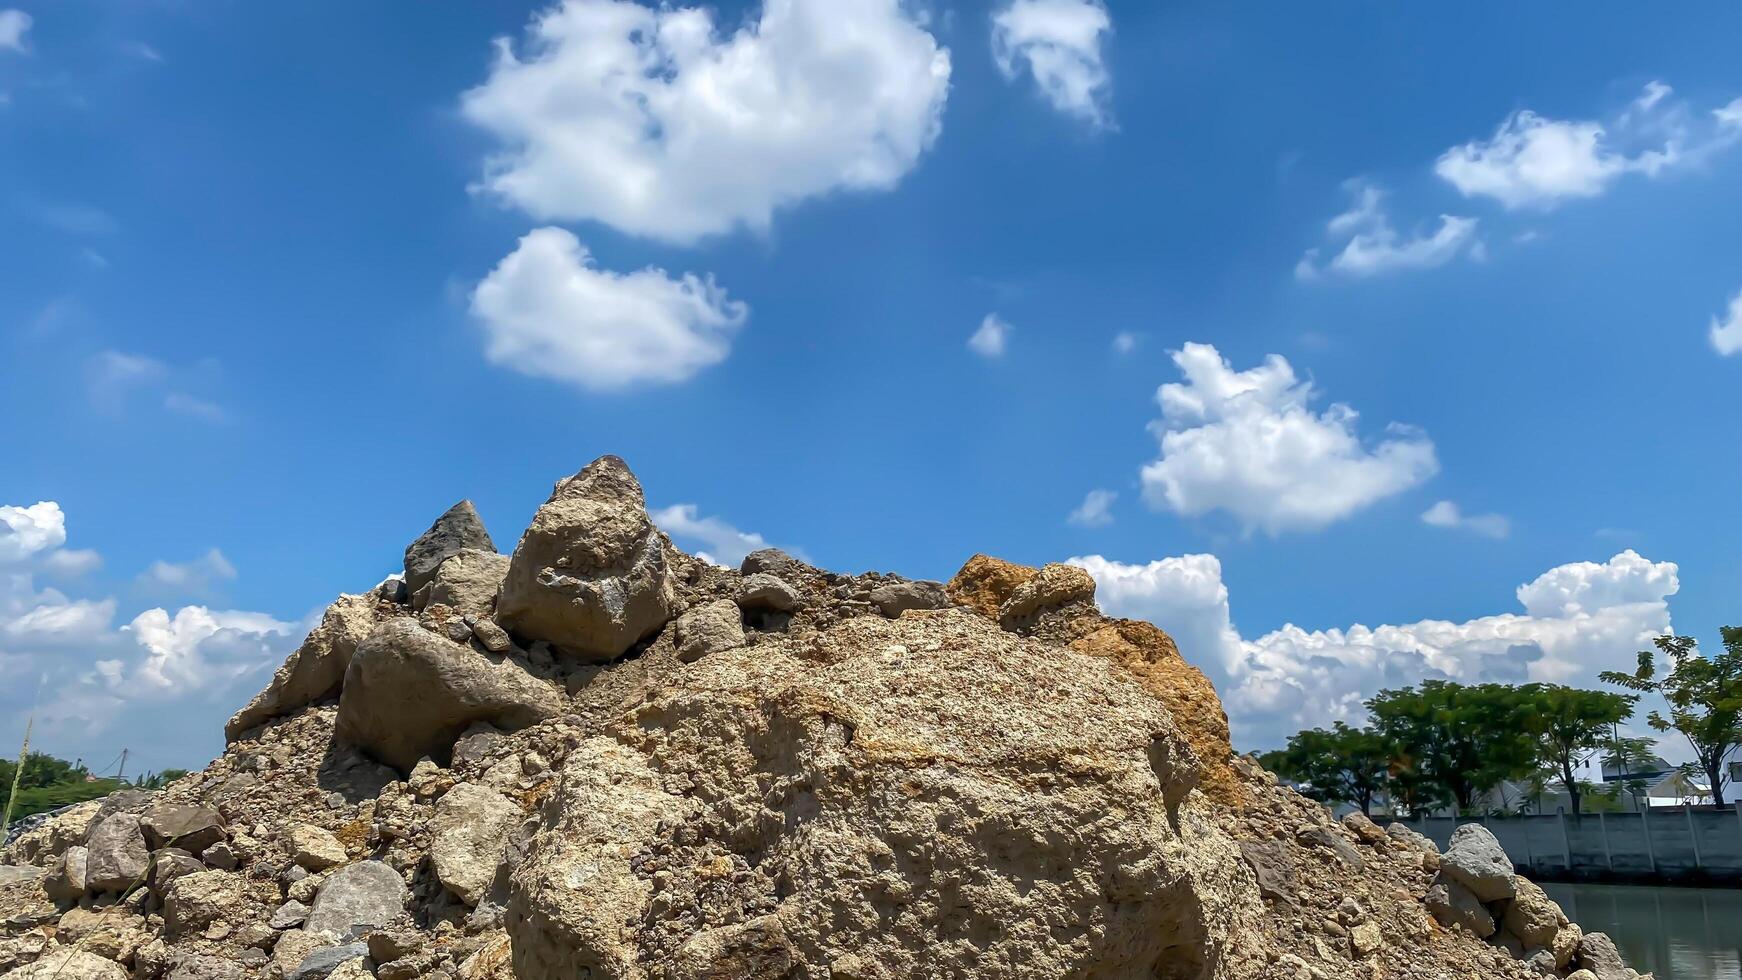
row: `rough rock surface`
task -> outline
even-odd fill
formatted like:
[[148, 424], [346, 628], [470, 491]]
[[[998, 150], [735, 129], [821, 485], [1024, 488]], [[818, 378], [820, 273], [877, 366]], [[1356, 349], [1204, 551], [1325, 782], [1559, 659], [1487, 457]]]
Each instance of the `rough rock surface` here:
[[498, 620], [514, 634], [545, 640], [582, 659], [607, 661], [615, 658], [669, 621], [673, 599], [664, 540], [647, 515], [641, 487], [622, 459], [607, 455], [557, 485], [516, 546], [498, 602]]
[[431, 853], [432, 866], [439, 880], [467, 905], [477, 906], [496, 875], [509, 834], [524, 818], [521, 808], [498, 792], [476, 784], [462, 784], [454, 787], [441, 797], [431, 821], [432, 846]]
[[342, 595], [325, 612], [320, 623], [278, 670], [269, 685], [229, 721], [225, 728], [227, 740], [234, 742], [245, 732], [269, 720], [337, 695], [357, 645], [375, 628], [379, 620], [378, 597], [363, 595]]
[[1482, 902], [1495, 902], [1514, 896], [1514, 867], [1509, 857], [1491, 832], [1479, 824], [1463, 824], [1455, 830], [1441, 859], [1442, 872], [1463, 885]]
[[[395, 582], [337, 602], [263, 693], [229, 725], [224, 755], [155, 794], [131, 791], [35, 820], [0, 855], [0, 909], [0, 980], [504, 980], [588, 976], [598, 980], [894, 980], [898, 978], [1144, 980], [1634, 980], [1607, 937], [1585, 934], [1473, 830], [1445, 858], [1420, 834], [1332, 815], [1231, 749], [1219, 699], [1158, 625], [1101, 616], [1087, 575], [1065, 564], [1036, 569], [975, 555], [945, 587], [876, 572], [842, 575], [766, 549], [731, 571], [676, 551], [648, 522], [639, 488], [620, 461], [606, 458], [559, 485], [493, 592], [489, 544], [459, 526], [415, 546], [406, 561], [429, 574], [416, 595]], [[506, 614], [517, 568], [519, 615]]]
[[436, 635], [409, 619], [397, 619], [381, 626], [359, 645], [347, 672], [338, 712], [338, 735], [402, 771], [409, 771], [422, 756], [446, 754], [466, 727], [484, 721], [504, 730], [519, 729], [562, 713], [562, 700], [553, 685], [532, 675], [518, 660], [494, 656]]

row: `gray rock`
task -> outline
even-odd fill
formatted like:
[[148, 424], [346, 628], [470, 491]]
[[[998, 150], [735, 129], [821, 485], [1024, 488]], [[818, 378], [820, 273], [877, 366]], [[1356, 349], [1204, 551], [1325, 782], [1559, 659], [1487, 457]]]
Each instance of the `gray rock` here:
[[144, 881], [149, 861], [149, 852], [139, 816], [129, 813], [112, 813], [94, 825], [86, 845], [88, 849], [86, 887], [89, 892], [118, 892]]
[[204, 850], [201, 855], [201, 860], [210, 867], [222, 870], [234, 870], [239, 866], [240, 860], [233, 847], [227, 841], [219, 841]]
[[1626, 965], [1612, 940], [1605, 933], [1593, 932], [1584, 935], [1579, 942], [1574, 962], [1578, 968], [1589, 971], [1599, 980], [1634, 980], [1640, 975]]
[[153, 853], [150, 880], [151, 890], [161, 896], [175, 879], [207, 870], [207, 866], [193, 855], [184, 850], [173, 848], [164, 848]]
[[485, 759], [501, 745], [504, 737], [500, 730], [486, 723], [475, 723], [467, 728], [462, 736], [454, 744], [452, 758], [455, 765], [476, 763]]
[[1440, 853], [1438, 847], [1433, 840], [1401, 823], [1393, 822], [1386, 826], [1386, 834], [1394, 840], [1416, 850], [1431, 854], [1437, 857]]
[[664, 540], [646, 513], [643, 491], [624, 461], [614, 456], [603, 456], [576, 475], [559, 482], [518, 543], [498, 600], [498, 622], [523, 639], [546, 640], [579, 659], [595, 662], [612, 661], [670, 620], [673, 598]]
[[1296, 841], [1304, 846], [1329, 849], [1337, 859], [1347, 866], [1357, 871], [1364, 870], [1365, 862], [1359, 852], [1348, 842], [1331, 830], [1321, 827], [1307, 827], [1296, 832]]
[[1442, 871], [1433, 881], [1424, 899], [1425, 907], [1444, 926], [1461, 925], [1478, 938], [1485, 938], [1494, 934], [1496, 926], [1493, 916], [1478, 898], [1456, 879], [1450, 878]]
[[821, 570], [774, 548], [768, 548], [750, 552], [739, 565], [742, 576], [749, 577], [761, 573], [770, 574], [787, 583], [803, 583], [825, 575]]
[[286, 974], [286, 980], [322, 980], [330, 975], [344, 963], [367, 956], [367, 945], [359, 942], [338, 946], [333, 946], [317, 949], [305, 956], [297, 966]]
[[739, 606], [733, 600], [721, 599], [691, 609], [678, 618], [675, 624], [677, 657], [683, 662], [692, 663], [709, 654], [744, 646], [745, 638]]
[[947, 608], [950, 604], [942, 584], [930, 581], [890, 582], [871, 591], [870, 600], [882, 615], [891, 618], [898, 618], [904, 611], [916, 609], [924, 610]]
[[524, 818], [521, 808], [496, 791], [474, 784], [459, 784], [442, 796], [430, 821], [430, 859], [438, 879], [468, 906], [477, 906], [495, 878], [502, 861], [503, 848], [509, 834]]
[[387, 926], [401, 914], [409, 893], [401, 875], [387, 864], [372, 860], [359, 862], [337, 870], [321, 884], [304, 927], [308, 932], [329, 934], [343, 941], [359, 938], [371, 930]]
[[440, 563], [434, 574], [428, 595], [428, 604], [445, 604], [466, 617], [475, 618], [488, 615], [494, 607], [498, 591], [505, 576], [511, 559], [492, 550], [463, 548]]
[[222, 817], [215, 808], [193, 805], [159, 804], [147, 809], [141, 819], [141, 826], [149, 846], [153, 849], [171, 847], [196, 855], [226, 836]]
[[44, 890], [53, 901], [60, 902], [75, 902], [85, 894], [87, 889], [88, 848], [76, 845], [70, 847], [52, 863], [43, 879]]
[[1483, 902], [1492, 902], [1513, 897], [1515, 893], [1514, 865], [1491, 831], [1479, 824], [1463, 824], [1455, 830], [1441, 859], [1442, 871], [1461, 883]]
[[308, 906], [301, 902], [293, 900], [289, 900], [275, 910], [268, 922], [269, 926], [276, 930], [285, 930], [301, 926], [306, 920], [310, 910]]
[[797, 591], [785, 581], [774, 575], [764, 572], [758, 572], [745, 577], [741, 583], [737, 601], [739, 605], [747, 609], [763, 609], [786, 612], [796, 609], [800, 603]]
[[116, 963], [93, 953], [76, 948], [60, 948], [53, 950], [34, 962], [5, 974], [5, 980], [128, 980], [127, 971]]
[[1239, 845], [1243, 858], [1254, 873], [1261, 897], [1290, 904], [1295, 903], [1297, 882], [1295, 868], [1285, 845], [1279, 841], [1241, 841]]
[[408, 546], [404, 554], [405, 582], [408, 593], [415, 594], [434, 579], [441, 563], [466, 548], [493, 553], [497, 550], [471, 500], [462, 500], [443, 513], [431, 527]]
[[406, 773], [424, 756], [445, 761], [456, 739], [471, 725], [482, 720], [504, 730], [516, 730], [562, 714], [563, 701], [553, 686], [534, 677], [515, 660], [487, 656], [425, 630], [410, 619], [398, 619], [383, 625], [359, 645], [348, 670], [338, 709], [337, 736]]

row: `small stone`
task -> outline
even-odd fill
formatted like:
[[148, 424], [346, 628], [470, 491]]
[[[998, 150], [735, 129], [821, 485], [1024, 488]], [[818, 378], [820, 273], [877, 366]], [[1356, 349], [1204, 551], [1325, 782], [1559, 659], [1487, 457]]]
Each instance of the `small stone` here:
[[1361, 811], [1353, 811], [1343, 817], [1342, 822], [1343, 826], [1356, 836], [1360, 840], [1370, 845], [1377, 845], [1387, 842], [1387, 833]]
[[1380, 948], [1383, 943], [1383, 939], [1379, 925], [1371, 921], [1354, 927], [1350, 931], [1351, 948], [1357, 958], [1365, 958]]
[[300, 926], [306, 921], [310, 908], [304, 903], [293, 900], [289, 900], [278, 908], [269, 919], [268, 925], [275, 930], [286, 930]]
[[166, 892], [164, 900], [164, 915], [166, 926], [172, 934], [183, 934], [203, 930], [240, 906], [244, 897], [244, 881], [230, 872], [214, 870], [181, 876], [172, 882]]
[[326, 933], [342, 940], [354, 939], [391, 923], [403, 912], [408, 893], [404, 880], [397, 871], [383, 862], [370, 860], [358, 862], [339, 869], [321, 883], [305, 926], [308, 931]]
[[477, 906], [494, 879], [502, 860], [503, 846], [510, 832], [524, 818], [520, 808], [499, 793], [476, 784], [459, 784], [441, 797], [430, 823], [431, 846], [430, 859], [438, 879], [467, 905]]
[[141, 827], [151, 848], [174, 847], [196, 855], [225, 837], [222, 817], [216, 809], [206, 806], [159, 804], [148, 809], [141, 819]]
[[332, 974], [344, 963], [367, 956], [367, 946], [362, 943], [353, 943], [345, 945], [324, 947], [311, 952], [292, 970], [286, 974], [286, 980], [322, 980]]
[[734, 601], [722, 599], [691, 609], [678, 618], [675, 624], [677, 656], [683, 662], [692, 663], [709, 654], [744, 646], [745, 640], [740, 610]]
[[925, 581], [891, 583], [880, 586], [871, 592], [870, 601], [884, 617], [899, 618], [902, 613], [911, 610], [925, 610], [946, 608], [950, 605], [942, 583]]
[[504, 653], [512, 649], [513, 645], [509, 634], [491, 618], [477, 618], [470, 622], [472, 634], [486, 650], [496, 653]]
[[201, 856], [202, 861], [208, 866], [222, 870], [235, 870], [240, 864], [239, 858], [231, 842], [219, 841], [206, 849]]
[[311, 871], [321, 871], [345, 863], [349, 858], [343, 846], [334, 835], [322, 828], [311, 824], [303, 823], [290, 827], [288, 844], [295, 863]]

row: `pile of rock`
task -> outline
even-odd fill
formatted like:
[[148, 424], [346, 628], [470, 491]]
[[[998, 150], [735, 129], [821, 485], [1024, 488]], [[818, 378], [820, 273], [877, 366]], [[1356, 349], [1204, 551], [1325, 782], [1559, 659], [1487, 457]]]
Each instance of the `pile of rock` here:
[[1033, 569], [975, 555], [949, 583], [830, 572], [770, 549], [729, 570], [679, 552], [649, 520], [638, 483], [621, 460], [606, 456], [557, 485], [510, 556], [499, 555], [472, 505], [460, 502], [406, 549], [404, 574], [364, 594], [341, 596], [260, 694], [230, 721], [225, 755], [158, 794], [121, 794], [63, 812], [24, 833], [0, 855], [0, 974], [7, 980], [539, 980], [585, 976], [618, 980], [866, 980], [1086, 976], [1172, 980], [1482, 977], [1627, 976], [1526, 882], [1464, 846], [1442, 858], [1420, 835], [1331, 816], [1229, 748], [1227, 722], [1211, 686], [1155, 625], [1101, 616], [1089, 575], [1065, 564]]
[[1550, 976], [1569, 969], [1572, 980], [1631, 980], [1641, 976], [1624, 965], [1612, 941], [1602, 933], [1584, 934], [1536, 884], [1515, 872], [1514, 864], [1489, 829], [1478, 824], [1464, 824], [1454, 831], [1424, 901], [1441, 925], [1462, 930], [1479, 939], [1488, 939]]

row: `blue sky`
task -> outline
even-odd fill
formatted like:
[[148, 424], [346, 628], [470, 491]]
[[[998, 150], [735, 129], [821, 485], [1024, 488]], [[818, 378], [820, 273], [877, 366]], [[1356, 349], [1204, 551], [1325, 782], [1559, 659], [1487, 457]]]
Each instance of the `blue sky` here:
[[1434, 676], [1591, 682], [1666, 627], [1715, 643], [1717, 626], [1741, 622], [1742, 340], [1742, 8], [1539, 5], [1171, 5], [1048, 0], [913, 4], [808, 0], [656, 10], [630, 3], [422, 6], [0, 0], [0, 507], [0, 745], [13, 742], [34, 699], [43, 749], [105, 760], [126, 744], [150, 767], [197, 764], [219, 747], [221, 720], [252, 693], [333, 594], [367, 588], [396, 567], [402, 546], [456, 498], [472, 497], [506, 550], [556, 480], [606, 451], [627, 457], [678, 543], [729, 561], [758, 535], [830, 567], [946, 578], [976, 550], [1030, 563], [1077, 558], [1095, 572], [1110, 610], [1155, 618], [1219, 683], [1243, 748], [1268, 748], [1300, 726], [1351, 716], [1377, 687]]

